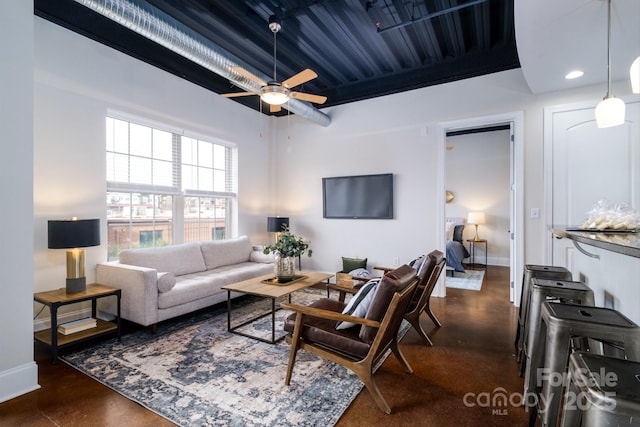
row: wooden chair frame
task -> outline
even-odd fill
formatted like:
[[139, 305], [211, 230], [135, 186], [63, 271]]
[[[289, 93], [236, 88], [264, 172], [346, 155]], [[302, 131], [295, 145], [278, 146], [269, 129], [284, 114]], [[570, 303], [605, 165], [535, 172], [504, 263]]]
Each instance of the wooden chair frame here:
[[[281, 303], [283, 308], [296, 312], [295, 324], [293, 333], [286, 338], [291, 347], [285, 383], [289, 386], [298, 349], [303, 349], [321, 357], [339, 364], [354, 372], [364, 384], [378, 407], [387, 414], [391, 414], [391, 409], [384, 399], [373, 378], [373, 370], [376, 364], [386, 352], [390, 348], [407, 373], [414, 373], [398, 346], [397, 331], [393, 331], [393, 338], [387, 342], [383, 342], [389, 327], [397, 315], [404, 315], [404, 313], [398, 313], [398, 309], [404, 310], [414, 292], [418, 281], [416, 277], [401, 291], [395, 293], [383, 318], [380, 322], [317, 308], [288, 303]], [[302, 339], [301, 334], [304, 315], [314, 316], [337, 321], [345, 321], [378, 328], [378, 331], [365, 357], [359, 360], [332, 351], [324, 347]], [[399, 328], [401, 322], [396, 322]]]
[[434, 345], [431, 340], [423, 329], [420, 323], [420, 316], [423, 311], [426, 312], [436, 326], [441, 328], [441, 323], [430, 309], [430, 298], [437, 281], [445, 267], [446, 260], [443, 256], [440, 261], [441, 262], [436, 263], [432, 272], [424, 284], [419, 283], [417, 288], [416, 293], [420, 293], [420, 297], [416, 305], [411, 310], [406, 313], [404, 317], [414, 328], [418, 333], [426, 342], [430, 346]]

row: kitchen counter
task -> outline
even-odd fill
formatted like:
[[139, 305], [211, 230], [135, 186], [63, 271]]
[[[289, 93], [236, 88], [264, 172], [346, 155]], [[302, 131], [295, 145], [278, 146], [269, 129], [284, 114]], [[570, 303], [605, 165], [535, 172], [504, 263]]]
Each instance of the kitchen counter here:
[[[631, 233], [609, 232], [610, 233], [590, 230], [578, 230], [574, 227], [560, 226], [550, 226], [553, 235], [559, 238], [566, 238], [581, 243], [613, 252], [633, 257], [640, 258], [640, 232]], [[580, 250], [580, 246], [576, 247]]]

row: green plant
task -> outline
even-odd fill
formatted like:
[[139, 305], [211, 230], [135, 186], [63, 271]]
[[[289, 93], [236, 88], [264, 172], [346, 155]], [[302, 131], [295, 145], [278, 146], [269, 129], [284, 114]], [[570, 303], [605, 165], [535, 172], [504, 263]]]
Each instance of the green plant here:
[[269, 245], [264, 248], [263, 253], [266, 254], [273, 252], [285, 257], [296, 257], [304, 254], [305, 250], [310, 258], [312, 255], [312, 251], [309, 247], [309, 243], [305, 241], [300, 237], [292, 234], [287, 226], [283, 226], [283, 231], [274, 245]]

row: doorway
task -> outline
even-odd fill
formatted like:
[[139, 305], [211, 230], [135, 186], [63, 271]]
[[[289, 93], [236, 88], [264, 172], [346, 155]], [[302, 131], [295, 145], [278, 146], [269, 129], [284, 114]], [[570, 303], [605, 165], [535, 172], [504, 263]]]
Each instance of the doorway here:
[[[502, 125], [467, 129], [447, 133], [447, 143], [445, 159], [445, 184], [448, 196], [445, 211], [447, 224], [453, 221], [464, 222], [465, 226], [461, 237], [471, 256], [464, 261], [470, 269], [482, 267], [486, 264], [508, 267], [510, 262], [510, 210], [511, 184], [510, 167], [511, 125], [507, 123]], [[466, 256], [457, 243], [446, 243], [452, 247], [447, 256], [450, 264], [459, 267], [457, 260], [461, 254]], [[468, 219], [472, 211], [480, 222], [477, 228], [479, 234], [475, 235], [475, 226]], [[468, 273], [459, 271], [458, 274], [448, 274], [452, 277], [466, 277]], [[471, 249], [469, 240], [478, 239]], [[452, 238], [452, 229], [446, 239]]]
[[[508, 125], [511, 130], [510, 159], [510, 197], [509, 208], [510, 255], [509, 259], [510, 275], [510, 300], [514, 305], [519, 306], [521, 282], [516, 277], [521, 277], [523, 269], [523, 199], [523, 173], [524, 161], [523, 128], [524, 124], [523, 111], [479, 117], [443, 122], [438, 125], [438, 202], [438, 233], [441, 250], [445, 253], [445, 234], [446, 194], [445, 183], [446, 163], [445, 159], [446, 151], [446, 137], [447, 133], [474, 128]], [[445, 278], [441, 277], [434, 292], [435, 296], [446, 296]]]

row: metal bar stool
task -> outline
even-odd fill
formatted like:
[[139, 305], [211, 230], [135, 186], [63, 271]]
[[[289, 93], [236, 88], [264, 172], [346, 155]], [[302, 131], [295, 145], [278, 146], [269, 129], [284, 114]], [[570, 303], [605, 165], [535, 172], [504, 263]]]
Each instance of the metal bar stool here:
[[[518, 323], [516, 326], [516, 335], [514, 344], [516, 352], [516, 361], [522, 364], [522, 350], [525, 342], [524, 337], [524, 330], [526, 327], [526, 318], [529, 305], [530, 289], [531, 279], [536, 278], [555, 280], [572, 280], [572, 275], [570, 271], [563, 267], [542, 265], [527, 264], [524, 268], [518, 319]], [[522, 368], [520, 374], [522, 377]]]
[[580, 352], [575, 352], [570, 357], [567, 393], [565, 392], [561, 423], [561, 427], [574, 427], [578, 426], [589, 427], [614, 426], [640, 426], [640, 363], [632, 361]]
[[[530, 407], [529, 426], [534, 426], [539, 411], [543, 427], [553, 426], [557, 424], [563, 388], [563, 376], [566, 372], [568, 364], [570, 349], [570, 344], [573, 337], [581, 337], [615, 343], [623, 350], [627, 359], [640, 362], [640, 329], [635, 323], [619, 312], [613, 309], [565, 304], [553, 302], [544, 302], [542, 306], [540, 327], [539, 334], [541, 338], [540, 344], [544, 344], [544, 357], [532, 355], [532, 362], [539, 361], [531, 366], [534, 376], [542, 385], [540, 394], [536, 400], [537, 404]], [[531, 349], [535, 353], [541, 349]], [[538, 408], [541, 404], [546, 406]]]
[[542, 360], [532, 360], [532, 357], [541, 357], [541, 351], [533, 351], [540, 348], [544, 344], [539, 333], [542, 303], [551, 300], [558, 301], [565, 304], [571, 304], [587, 306], [595, 306], [593, 291], [583, 282], [575, 281], [551, 280], [534, 277], [531, 281], [529, 307], [524, 334], [523, 358], [522, 365], [526, 367], [524, 371], [525, 382], [524, 387], [525, 395], [536, 392], [536, 371], [531, 369], [531, 365], [538, 366]]

